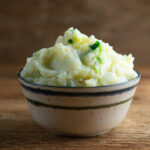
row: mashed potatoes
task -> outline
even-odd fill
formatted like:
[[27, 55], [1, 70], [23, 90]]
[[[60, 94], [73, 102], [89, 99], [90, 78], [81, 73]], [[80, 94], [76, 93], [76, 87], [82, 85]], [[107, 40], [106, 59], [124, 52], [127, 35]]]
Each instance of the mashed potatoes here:
[[131, 54], [127, 55], [122, 55], [117, 53], [113, 49], [109, 44], [97, 39], [92, 34], [89, 38], [87, 35], [83, 34], [77, 29], [69, 28], [63, 35], [58, 37], [54, 46], [48, 48], [44, 48], [34, 53], [32, 57], [28, 58], [25, 66], [21, 72], [21, 76], [26, 80], [33, 83], [54, 86], [59, 86], [82, 87], [97, 86], [108, 85], [123, 82], [130, 80], [137, 77], [137, 73], [133, 69], [134, 65], [133, 64], [134, 59]]

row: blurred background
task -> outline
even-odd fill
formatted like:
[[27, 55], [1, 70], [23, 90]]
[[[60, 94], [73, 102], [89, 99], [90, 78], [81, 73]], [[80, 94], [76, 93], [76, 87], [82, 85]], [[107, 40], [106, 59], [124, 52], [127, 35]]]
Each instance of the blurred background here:
[[66, 29], [72, 26], [79, 29], [82, 32], [88, 35], [94, 34], [98, 38], [110, 43], [114, 48], [118, 52], [125, 54], [131, 53], [136, 57], [135, 64], [138, 65], [150, 65], [150, 0], [82, 0], [0, 0], [0, 64], [3, 65], [7, 64], [23, 66], [25, 62], [26, 57], [31, 56], [33, 52], [40, 49], [40, 48], [52, 46], [58, 35], [63, 34]]

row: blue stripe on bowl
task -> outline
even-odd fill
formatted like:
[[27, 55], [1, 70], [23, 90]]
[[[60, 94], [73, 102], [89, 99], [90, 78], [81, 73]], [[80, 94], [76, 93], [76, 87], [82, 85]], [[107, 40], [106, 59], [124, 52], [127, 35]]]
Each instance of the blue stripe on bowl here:
[[88, 93], [84, 92], [85, 93], [75, 92], [69, 92], [55, 91], [42, 89], [29, 87], [25, 85], [21, 84], [23, 88], [34, 93], [39, 94], [47, 95], [52, 96], [64, 96], [75, 97], [79, 97], [83, 96], [82, 97], [92, 96], [96, 97], [94, 96], [110, 96], [123, 93], [129, 91], [137, 86], [137, 84], [134, 85], [130, 87], [123, 89], [113, 91], [99, 92]]
[[68, 106], [64, 106], [52, 105], [39, 102], [38, 102], [34, 100], [32, 100], [26, 97], [27, 101], [32, 104], [39, 107], [44, 107], [56, 109], [61, 109], [74, 110], [78, 110], [91, 109], [95, 109], [106, 108], [122, 104], [127, 102], [133, 99], [132, 98], [131, 96], [130, 98], [123, 101], [111, 104], [96, 106], [84, 106], [80, 107]]

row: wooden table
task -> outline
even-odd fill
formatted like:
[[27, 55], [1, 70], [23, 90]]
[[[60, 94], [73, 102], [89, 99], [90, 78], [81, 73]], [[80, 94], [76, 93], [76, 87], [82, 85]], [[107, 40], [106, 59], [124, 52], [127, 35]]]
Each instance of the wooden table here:
[[38, 150], [57, 149], [73, 150], [77, 149], [84, 150], [95, 150], [99, 149], [106, 150], [150, 150], [150, 85], [150, 74], [149, 67], [137, 67], [142, 74], [142, 79], [139, 85], [131, 107], [129, 112], [126, 118], [118, 127], [114, 129], [110, 132], [106, 134], [99, 136], [87, 138], [70, 138], [58, 136], [53, 135], [49, 133], [36, 124], [32, 119], [28, 109], [23, 95], [19, 84], [17, 80], [16, 71], [22, 66], [10, 65], [1, 65], [0, 68], [1, 71], [0, 76], [0, 150], [23, 150], [25, 149], [30, 150], [34, 149]]

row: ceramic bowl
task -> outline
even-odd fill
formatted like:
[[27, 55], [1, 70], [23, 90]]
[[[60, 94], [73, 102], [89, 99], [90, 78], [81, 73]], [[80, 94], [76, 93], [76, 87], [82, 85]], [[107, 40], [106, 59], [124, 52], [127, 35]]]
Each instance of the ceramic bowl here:
[[43, 127], [47, 129], [51, 132], [61, 135], [76, 136], [92, 136], [102, 134], [107, 132], [122, 122], [126, 115], [133, 98], [137, 85], [140, 79], [140, 73], [138, 73], [138, 77], [132, 80], [122, 83], [107, 86], [87, 87], [61, 87], [47, 86], [30, 83], [22, 78], [21, 79], [20, 72], [18, 74], [19, 80], [21, 84], [24, 95], [26, 97], [29, 108], [32, 116], [35, 121]]

